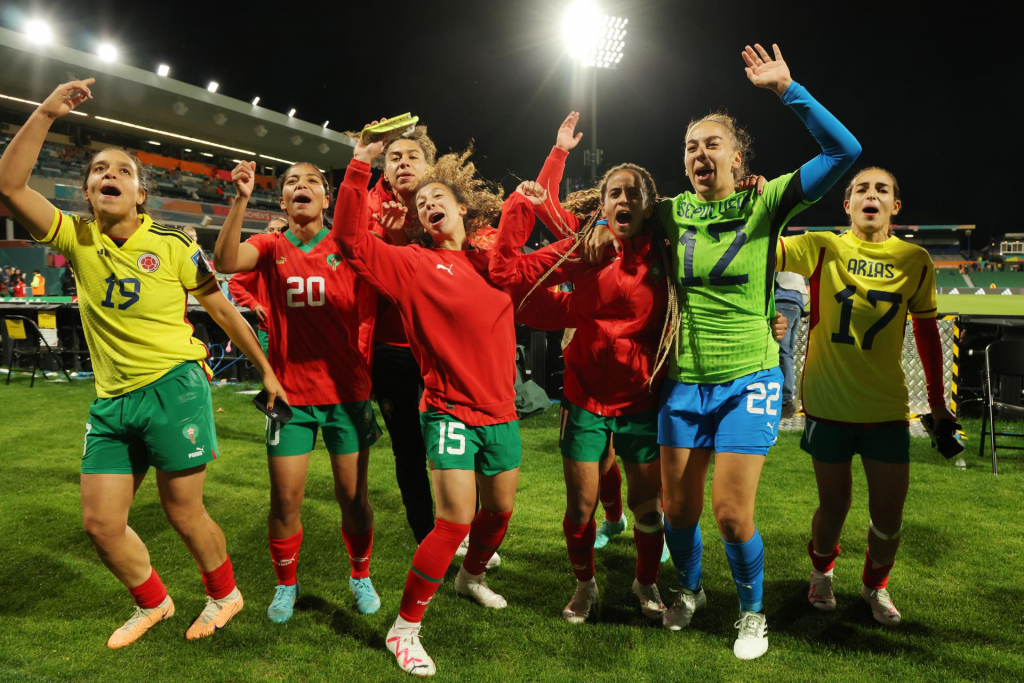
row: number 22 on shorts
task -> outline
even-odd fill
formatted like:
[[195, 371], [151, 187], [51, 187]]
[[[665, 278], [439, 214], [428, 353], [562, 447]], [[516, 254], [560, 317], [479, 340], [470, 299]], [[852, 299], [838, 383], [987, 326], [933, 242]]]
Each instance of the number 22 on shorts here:
[[[753, 391], [747, 397], [747, 412], [751, 414], [775, 416], [778, 412], [777, 409], [772, 407], [773, 402], [777, 403], [780, 397], [781, 391], [781, 385], [776, 382], [771, 382], [766, 385], [761, 382], [757, 382], [745, 387], [749, 391]], [[755, 402], [760, 402], [763, 401], [763, 406], [755, 405]]]
[[465, 435], [459, 431], [465, 429], [465, 425], [460, 422], [441, 422], [440, 427], [440, 433], [438, 447], [438, 454], [461, 455], [465, 453], [466, 444]]

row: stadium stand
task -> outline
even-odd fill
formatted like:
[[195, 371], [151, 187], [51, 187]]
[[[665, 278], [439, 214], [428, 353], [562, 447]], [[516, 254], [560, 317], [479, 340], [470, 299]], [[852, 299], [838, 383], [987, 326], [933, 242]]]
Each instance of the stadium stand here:
[[988, 288], [993, 284], [998, 288], [1024, 289], [1024, 272], [1016, 271], [983, 271], [971, 272], [971, 277], [976, 287]]
[[940, 288], [950, 288], [967, 286], [969, 284], [962, 274], [957, 269], [949, 268], [936, 268], [936, 286]]

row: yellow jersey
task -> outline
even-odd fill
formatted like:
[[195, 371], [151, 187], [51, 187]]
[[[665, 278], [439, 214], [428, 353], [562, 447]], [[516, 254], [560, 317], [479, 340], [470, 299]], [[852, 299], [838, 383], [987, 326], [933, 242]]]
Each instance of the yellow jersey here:
[[71, 261], [77, 284], [78, 303], [87, 343], [90, 350], [97, 393], [100, 398], [119, 396], [151, 383], [181, 363], [188, 361], [204, 361], [208, 354], [205, 345], [193, 336], [193, 328], [186, 318], [188, 292], [199, 293], [215, 283], [215, 279], [198, 245], [180, 230], [154, 224], [150, 216], [142, 214], [140, 227], [120, 246], [106, 234], [101, 233], [96, 222], [56, 210], [51, 228], [41, 243], [47, 244]]
[[861, 424], [904, 422], [908, 420], [908, 392], [901, 360], [908, 313], [917, 318], [934, 318], [937, 310], [934, 266], [928, 253], [922, 248], [891, 236], [881, 243], [862, 242], [848, 230], [840, 235], [822, 232], [780, 238], [776, 253], [776, 270], [796, 272], [810, 279], [810, 323], [801, 392], [805, 414], [821, 421]]

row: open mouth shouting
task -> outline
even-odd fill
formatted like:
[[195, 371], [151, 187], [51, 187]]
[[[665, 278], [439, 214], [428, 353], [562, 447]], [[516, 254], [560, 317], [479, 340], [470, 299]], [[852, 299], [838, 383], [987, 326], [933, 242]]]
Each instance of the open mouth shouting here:
[[713, 168], [709, 166], [700, 164], [694, 166], [693, 174], [696, 181], [702, 184], [707, 184], [712, 182], [715, 172]]
[[439, 231], [446, 218], [446, 214], [442, 211], [431, 211], [428, 216], [428, 223], [430, 228], [435, 231]]
[[293, 193], [292, 200], [294, 204], [302, 205], [306, 205], [311, 204], [313, 200], [312, 196], [309, 192], [300, 190]]
[[112, 198], [120, 197], [122, 193], [119, 187], [112, 183], [106, 183], [101, 186], [100, 191], [101, 196], [106, 197], [114, 197]]
[[864, 205], [861, 210], [866, 217], [870, 219], [874, 219], [879, 213], [879, 207], [872, 205]]
[[620, 210], [615, 213], [615, 224], [620, 228], [628, 228], [631, 224], [633, 214], [628, 210]]

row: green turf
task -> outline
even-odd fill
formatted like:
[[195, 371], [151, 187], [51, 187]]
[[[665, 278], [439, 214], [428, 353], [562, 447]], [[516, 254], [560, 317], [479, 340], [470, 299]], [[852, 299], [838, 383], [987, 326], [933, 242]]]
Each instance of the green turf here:
[[[966, 471], [954, 468], [917, 438], [913, 445], [913, 481], [906, 512], [904, 540], [890, 585], [905, 622], [896, 630], [874, 624], [858, 593], [868, 518], [863, 474], [855, 475], [855, 498], [836, 571], [839, 608], [834, 614], [818, 614], [805, 603], [809, 567], [805, 548], [816, 495], [810, 466], [793, 433], [783, 433], [763, 473], [756, 517], [767, 547], [765, 594], [771, 649], [757, 662], [738, 662], [731, 653], [737, 597], [709, 514], [703, 520], [708, 607], [686, 632], [672, 633], [651, 625], [639, 615], [630, 590], [635, 552], [626, 533], [597, 553], [602, 602], [593, 623], [571, 627], [558, 618], [574, 587], [561, 532], [564, 492], [553, 413], [522, 423], [525, 449], [520, 489], [500, 568], [490, 571], [489, 583], [509, 600], [509, 609], [490, 612], [456, 596], [448, 579], [427, 611], [424, 635], [442, 681], [594, 680], [609, 681], [1024, 681], [1024, 589], [1019, 586], [1024, 562], [1023, 455], [1005, 457], [998, 479], [972, 454]], [[341, 541], [327, 458], [321, 450], [311, 468], [304, 512], [305, 539], [299, 568], [305, 594], [292, 621], [279, 627], [264, 617], [275, 583], [266, 548], [267, 477], [262, 439], [262, 416], [230, 388], [213, 389], [223, 458], [210, 465], [206, 491], [207, 510], [223, 526], [247, 608], [212, 639], [187, 644], [182, 635], [205, 601], [195, 564], [163, 517], [151, 476], [140, 490], [129, 521], [144, 540], [177, 605], [178, 614], [123, 651], [107, 651], [104, 640], [132, 611], [128, 594], [101, 565], [79, 522], [78, 464], [91, 385], [42, 384], [30, 390], [21, 376], [0, 391], [4, 407], [0, 526], [4, 546], [0, 587], [0, 681], [407, 681], [384, 648], [384, 635], [394, 618], [415, 542], [406, 526], [386, 437], [372, 452], [370, 492], [377, 515], [372, 574], [384, 604], [379, 614], [357, 615], [347, 588], [348, 560]], [[676, 577], [667, 564], [659, 582], [667, 600]]]
[[994, 293], [989, 293], [984, 295], [966, 294], [937, 294], [939, 314], [984, 315], [1005, 315], [1024, 316], [1024, 295], [1000, 295], [996, 289]]

